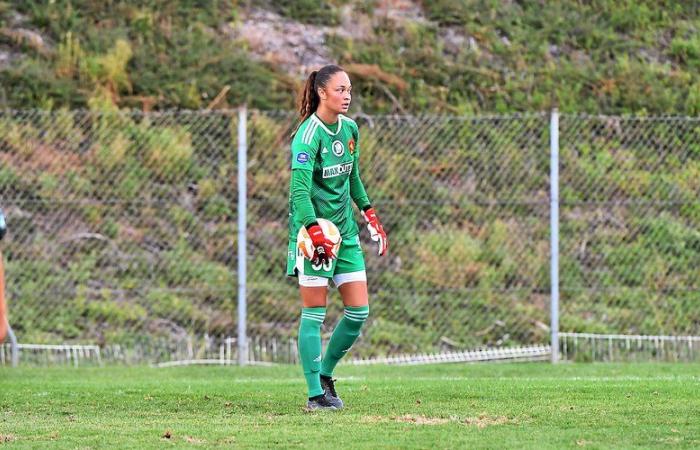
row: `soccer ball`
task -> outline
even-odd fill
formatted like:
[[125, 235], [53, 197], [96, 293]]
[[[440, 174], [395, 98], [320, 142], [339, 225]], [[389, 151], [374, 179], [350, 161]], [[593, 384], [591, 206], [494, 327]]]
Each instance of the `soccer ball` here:
[[[337, 255], [342, 240], [337, 226], [327, 219], [318, 218], [317, 221], [325, 236], [334, 243], [333, 253]], [[314, 251], [314, 247], [311, 239], [305, 227], [303, 225], [299, 230], [297, 237], [297, 246], [300, 253], [306, 258], [310, 260], [312, 259]]]

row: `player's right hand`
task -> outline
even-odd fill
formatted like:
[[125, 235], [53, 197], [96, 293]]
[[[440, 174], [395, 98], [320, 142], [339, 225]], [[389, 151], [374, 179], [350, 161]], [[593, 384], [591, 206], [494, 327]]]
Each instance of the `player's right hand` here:
[[3, 211], [0, 208], [0, 240], [5, 236], [7, 229], [5, 218]]
[[333, 251], [334, 243], [325, 236], [320, 226], [317, 224], [306, 228], [314, 247], [314, 252], [311, 260], [314, 265], [325, 263], [337, 257]]

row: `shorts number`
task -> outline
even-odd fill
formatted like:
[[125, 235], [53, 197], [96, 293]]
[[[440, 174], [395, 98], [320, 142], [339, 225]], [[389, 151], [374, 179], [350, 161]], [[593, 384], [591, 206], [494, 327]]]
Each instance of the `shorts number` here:
[[317, 271], [319, 271], [323, 268], [323, 271], [330, 271], [332, 267], [332, 261], [326, 261], [319, 264], [313, 264], [312, 262], [312, 268]]
[[[313, 270], [319, 271], [321, 270], [326, 271], [330, 271], [332, 268], [332, 261], [327, 261], [320, 264], [315, 264], [311, 263], [311, 266]], [[299, 249], [297, 252], [297, 258], [298, 258], [303, 261], [305, 259], [306, 259], [302, 251]]]

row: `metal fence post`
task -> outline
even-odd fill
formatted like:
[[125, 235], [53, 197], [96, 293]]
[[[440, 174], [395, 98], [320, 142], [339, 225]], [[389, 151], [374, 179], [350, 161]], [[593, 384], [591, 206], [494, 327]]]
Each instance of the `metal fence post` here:
[[551, 278], [551, 363], [557, 363], [559, 359], [559, 115], [556, 108], [551, 111], [550, 128], [550, 244], [551, 256], [550, 260]]
[[8, 322], [7, 335], [9, 339], [11, 344], [11, 367], [17, 367], [19, 363], [19, 347], [17, 339], [11, 327]]
[[248, 341], [246, 331], [247, 307], [246, 288], [247, 268], [246, 264], [247, 232], [247, 115], [247, 109], [245, 105], [239, 108], [238, 115], [238, 226], [238, 321], [238, 363], [245, 366], [248, 362]]

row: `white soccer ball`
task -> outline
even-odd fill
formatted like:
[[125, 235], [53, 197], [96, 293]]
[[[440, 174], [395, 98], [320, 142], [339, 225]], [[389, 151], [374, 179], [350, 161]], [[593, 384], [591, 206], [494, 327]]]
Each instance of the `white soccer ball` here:
[[[336, 256], [337, 254], [342, 240], [337, 226], [327, 219], [318, 218], [317, 221], [324, 234], [330, 241], [334, 243], [333, 252]], [[303, 225], [299, 230], [297, 237], [297, 247], [302, 255], [306, 258], [310, 260], [312, 259], [314, 251], [313, 243], [305, 227]]]

